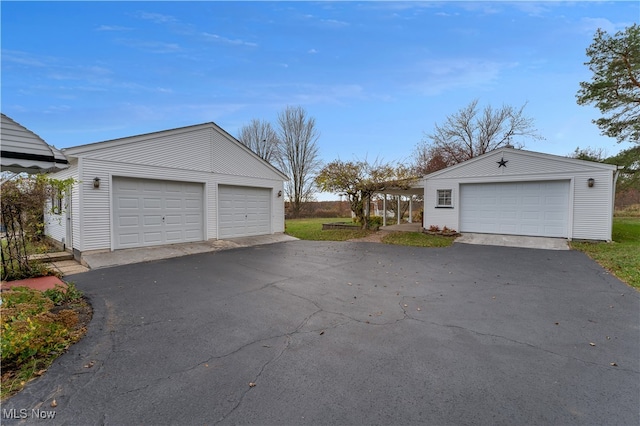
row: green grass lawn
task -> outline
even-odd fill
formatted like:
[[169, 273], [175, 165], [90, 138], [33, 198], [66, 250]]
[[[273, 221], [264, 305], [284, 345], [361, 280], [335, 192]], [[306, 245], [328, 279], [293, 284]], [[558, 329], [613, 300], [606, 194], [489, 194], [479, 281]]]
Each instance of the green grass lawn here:
[[388, 244], [421, 247], [447, 247], [453, 244], [456, 237], [450, 237], [438, 235], [431, 235], [419, 232], [393, 232], [384, 236], [381, 242]]
[[330, 241], [343, 241], [356, 238], [362, 238], [370, 235], [373, 231], [358, 229], [352, 230], [348, 229], [322, 230], [322, 224], [338, 222], [353, 223], [352, 218], [314, 218], [310, 219], [289, 219], [285, 221], [285, 232], [290, 235], [303, 240]]
[[603, 242], [572, 242], [570, 247], [584, 252], [605, 268], [614, 274], [621, 280], [634, 287], [640, 290], [640, 217], [615, 217], [613, 223], [613, 229], [612, 236], [613, 242], [609, 243]]
[[[327, 223], [342, 222], [352, 224], [351, 218], [315, 218], [313, 219], [292, 219], [286, 220], [286, 233], [300, 239], [306, 240], [341, 241], [357, 238], [362, 238], [367, 236], [374, 232], [357, 229], [352, 230], [348, 229], [322, 230], [322, 224]], [[382, 242], [389, 244], [423, 247], [445, 247], [450, 246], [455, 238], [435, 235], [429, 235], [418, 232], [393, 232], [384, 236]]]

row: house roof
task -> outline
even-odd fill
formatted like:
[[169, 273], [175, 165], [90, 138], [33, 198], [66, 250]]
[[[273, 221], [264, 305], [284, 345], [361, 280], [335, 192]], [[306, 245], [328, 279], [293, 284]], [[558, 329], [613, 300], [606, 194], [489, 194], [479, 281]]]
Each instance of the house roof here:
[[170, 129], [153, 132], [132, 136], [97, 142], [66, 148], [62, 150], [66, 156], [75, 158], [98, 150], [125, 145], [134, 144], [138, 142], [145, 141], [157, 137], [196, 131], [198, 130], [211, 128], [221, 134], [227, 139], [238, 146], [249, 154], [262, 162], [285, 179], [289, 179], [284, 173], [265, 160], [260, 157], [230, 134], [213, 122], [207, 122], [205, 123]]
[[477, 162], [484, 161], [489, 157], [499, 156], [503, 157], [507, 153], [514, 155], [529, 157], [532, 159], [544, 159], [553, 161], [566, 166], [570, 165], [584, 169], [616, 170], [618, 166], [609, 164], [583, 160], [543, 153], [536, 152], [512, 148], [504, 147], [486, 153], [438, 171], [429, 174], [424, 177], [425, 180], [437, 177], [443, 177], [443, 175], [449, 174], [461, 168], [467, 167]]
[[51, 171], [60, 170], [68, 167], [68, 162], [65, 156], [58, 150], [54, 147], [49, 145], [41, 138], [36, 134], [18, 123], [4, 114], [1, 114], [0, 136], [1, 154], [1, 170], [17, 173], [25, 172], [32, 174]]

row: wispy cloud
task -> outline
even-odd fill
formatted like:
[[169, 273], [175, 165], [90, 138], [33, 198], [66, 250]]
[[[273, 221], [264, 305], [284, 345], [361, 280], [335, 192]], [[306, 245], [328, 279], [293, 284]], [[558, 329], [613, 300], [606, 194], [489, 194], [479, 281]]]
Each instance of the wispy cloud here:
[[503, 70], [517, 66], [517, 63], [502, 63], [479, 59], [447, 59], [426, 61], [416, 66], [412, 73], [423, 77], [408, 86], [412, 89], [425, 95], [434, 96], [452, 90], [474, 88], [480, 90], [485, 90], [494, 86]]
[[99, 31], [112, 31], [116, 32], [123, 31], [129, 31], [133, 29], [129, 27], [120, 26], [108, 25], [101, 25], [94, 30]]
[[230, 39], [216, 34], [206, 33], [208, 32], [203, 32], [200, 34], [208, 40], [225, 44], [234, 45], [239, 45], [251, 47], [257, 47], [258, 45], [257, 43], [245, 41], [240, 39]]
[[151, 21], [155, 23], [160, 23], [158, 24], [177, 22], [177, 19], [174, 17], [169, 15], [165, 15], [157, 13], [140, 11], [135, 15], [142, 19]]
[[9, 50], [2, 50], [1, 58], [3, 62], [9, 62], [18, 64], [23, 65], [35, 67], [44, 67], [46, 64], [43, 60], [25, 52]]
[[605, 18], [594, 18], [586, 17], [581, 19], [579, 26], [579, 30], [582, 32], [591, 34], [596, 32], [597, 29], [601, 29], [611, 34], [612, 34], [625, 27], [625, 23], [617, 24]]
[[122, 39], [118, 42], [129, 47], [139, 49], [147, 52], [154, 53], [174, 53], [179, 52], [182, 50], [180, 45], [177, 43], [170, 43], [158, 41], [150, 41], [130, 39]]
[[316, 54], [319, 52], [315, 49], [313, 48], [307, 51], [309, 52], [306, 53], [312, 54]]

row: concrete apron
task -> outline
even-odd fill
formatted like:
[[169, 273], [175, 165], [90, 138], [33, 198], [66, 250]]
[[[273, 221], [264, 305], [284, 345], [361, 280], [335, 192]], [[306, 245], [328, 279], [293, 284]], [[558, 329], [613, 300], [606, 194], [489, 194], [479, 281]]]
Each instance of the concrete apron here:
[[83, 254], [82, 261], [87, 264], [90, 269], [95, 269], [151, 261], [171, 258], [200, 253], [224, 250], [242, 247], [269, 244], [287, 241], [297, 240], [297, 238], [284, 234], [267, 235], [235, 238], [223, 240], [215, 240], [157, 246], [138, 248], [124, 249], [112, 251], [97, 251]]
[[568, 240], [561, 238], [540, 237], [508, 235], [464, 233], [454, 241], [458, 243], [513, 247], [530, 248], [552, 250], [569, 250]]

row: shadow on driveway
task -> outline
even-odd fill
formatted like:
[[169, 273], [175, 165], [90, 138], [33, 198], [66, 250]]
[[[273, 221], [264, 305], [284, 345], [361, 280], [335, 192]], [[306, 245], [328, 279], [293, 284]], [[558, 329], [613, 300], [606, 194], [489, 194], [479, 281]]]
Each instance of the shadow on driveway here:
[[68, 278], [91, 298], [95, 314], [86, 337], [55, 362], [46, 375], [28, 385], [23, 392], [3, 403], [3, 422], [12, 410], [55, 410], [55, 424], [639, 424], [638, 401], [640, 396], [639, 331], [640, 294], [617, 280], [582, 253], [457, 244], [445, 249], [418, 248], [361, 243], [293, 241], [95, 270]]

